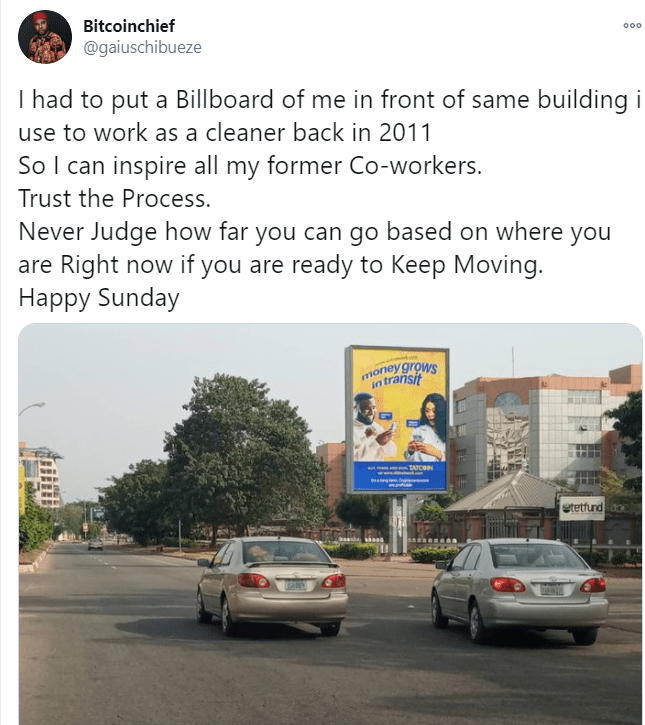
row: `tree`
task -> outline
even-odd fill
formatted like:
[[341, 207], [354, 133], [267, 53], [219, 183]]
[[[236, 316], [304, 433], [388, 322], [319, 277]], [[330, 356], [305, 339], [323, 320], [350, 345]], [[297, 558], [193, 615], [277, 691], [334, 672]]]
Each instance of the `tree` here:
[[58, 520], [61, 530], [77, 536], [82, 536], [82, 525], [84, 521], [84, 513], [82, 503], [75, 502], [66, 504], [58, 510]]
[[[621, 450], [625, 456], [625, 460], [628, 465], [642, 470], [642, 390], [628, 393], [627, 400], [616, 408], [605, 413], [605, 417], [617, 419], [613, 426], [618, 432], [621, 438]], [[633, 489], [639, 493], [642, 491], [642, 476], [625, 480], [625, 486]]]
[[339, 518], [346, 523], [359, 527], [362, 542], [365, 542], [365, 530], [373, 528], [378, 530], [385, 541], [389, 541], [389, 514], [390, 496], [376, 494], [366, 495], [350, 494], [342, 496], [336, 503], [336, 512]]
[[416, 520], [421, 521], [443, 521], [447, 520], [447, 515], [443, 507], [437, 503], [426, 501], [416, 513]]
[[171, 513], [166, 507], [164, 497], [167, 475], [167, 463], [163, 461], [153, 461], [146, 459], [129, 466], [129, 471], [121, 476], [111, 478], [113, 485], [103, 489], [101, 501], [106, 510], [106, 518], [111, 529], [130, 534], [139, 543], [145, 546], [152, 540], [158, 543], [169, 530], [170, 526]]
[[607, 510], [620, 509], [633, 513], [640, 514], [642, 507], [642, 499], [640, 491], [636, 491], [633, 487], [627, 486], [629, 478], [625, 476], [621, 476], [615, 472], [602, 466], [601, 491], [602, 495], [606, 497], [606, 506]]
[[51, 512], [40, 507], [35, 501], [33, 495], [33, 485], [27, 481], [25, 492], [25, 513], [19, 516], [19, 546], [21, 550], [28, 551], [37, 547], [52, 536], [52, 517]]
[[321, 467], [311, 450], [307, 436], [310, 431], [305, 421], [287, 401], [269, 399], [266, 383], [217, 373], [212, 379], [195, 378], [191, 401], [183, 407], [190, 415], [166, 435], [165, 450], [168, 454], [169, 477], [166, 498], [188, 521], [211, 524], [215, 539], [219, 527], [225, 525], [238, 535], [243, 535], [250, 527], [269, 523], [277, 518], [290, 520], [292, 526], [314, 526], [324, 521], [326, 496]]
[[90, 533], [84, 537], [83, 528], [83, 524], [86, 523], [90, 524], [90, 510], [98, 505], [96, 502], [85, 500], [77, 500], [63, 506], [58, 510], [56, 518], [57, 522], [57, 529], [61, 532], [66, 531], [69, 533], [82, 538], [91, 538]]

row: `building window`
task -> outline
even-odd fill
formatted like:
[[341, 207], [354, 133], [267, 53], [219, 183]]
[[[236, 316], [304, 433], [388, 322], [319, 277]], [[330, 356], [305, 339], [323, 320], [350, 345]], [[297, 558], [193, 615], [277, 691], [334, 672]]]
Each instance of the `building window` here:
[[568, 390], [568, 404], [601, 404], [601, 390]]
[[25, 475], [27, 479], [34, 478], [38, 478], [38, 464], [36, 460], [23, 459], [22, 463], [23, 463], [25, 471]]
[[601, 431], [601, 418], [595, 416], [593, 417], [568, 417], [569, 429], [577, 432], [588, 431]]
[[457, 463], [461, 463], [465, 462], [467, 454], [467, 449], [458, 449], [456, 453], [456, 459]]
[[497, 396], [494, 403], [494, 407], [509, 407], [518, 406], [522, 405], [520, 396], [516, 393], [512, 392], [506, 392]]
[[457, 437], [464, 437], [466, 434], [466, 424], [461, 424], [456, 426], [456, 433]]
[[521, 469], [523, 461], [528, 458], [529, 427], [528, 406], [520, 406], [516, 408], [498, 407], [487, 409], [487, 481], [490, 482], [510, 473]]
[[593, 486], [600, 485], [600, 472], [596, 471], [576, 471], [575, 474], [575, 478], [574, 483], [579, 486]]
[[600, 458], [601, 454], [601, 448], [600, 444], [570, 444], [568, 448], [568, 454], [569, 458]]
[[458, 475], [456, 478], [456, 485], [457, 489], [465, 489], [467, 484], [467, 476], [465, 475]]
[[456, 413], [461, 413], [465, 411], [466, 409], [466, 399], [456, 400]]

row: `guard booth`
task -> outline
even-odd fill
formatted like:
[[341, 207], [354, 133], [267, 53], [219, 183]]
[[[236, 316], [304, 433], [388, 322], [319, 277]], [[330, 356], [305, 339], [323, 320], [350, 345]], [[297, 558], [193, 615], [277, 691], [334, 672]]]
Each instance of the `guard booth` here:
[[504, 510], [503, 522], [507, 532], [506, 536], [514, 538], [544, 538], [545, 522], [545, 509], [541, 507], [506, 506]]
[[567, 489], [549, 480], [541, 479], [523, 471], [516, 471], [502, 477], [473, 493], [468, 495], [445, 508], [449, 521], [453, 523], [453, 535], [460, 541], [481, 538], [534, 538], [555, 539], [557, 518], [556, 499], [560, 493], [564, 493]]

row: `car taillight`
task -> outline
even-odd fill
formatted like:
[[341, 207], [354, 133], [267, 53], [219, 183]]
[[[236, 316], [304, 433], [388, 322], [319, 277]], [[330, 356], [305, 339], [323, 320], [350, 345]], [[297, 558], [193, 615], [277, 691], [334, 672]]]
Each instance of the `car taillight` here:
[[606, 591], [606, 584], [604, 578], [592, 578], [584, 582], [580, 588], [580, 591], [587, 593], [600, 593]]
[[322, 588], [344, 588], [346, 585], [346, 577], [342, 574], [334, 574], [327, 577], [322, 583]]
[[502, 592], [517, 593], [524, 592], [526, 589], [523, 583], [515, 578], [503, 577], [490, 579], [490, 584], [495, 591]]
[[242, 587], [257, 588], [268, 588], [270, 584], [267, 578], [260, 574], [256, 573], [244, 573], [238, 575], [238, 582]]

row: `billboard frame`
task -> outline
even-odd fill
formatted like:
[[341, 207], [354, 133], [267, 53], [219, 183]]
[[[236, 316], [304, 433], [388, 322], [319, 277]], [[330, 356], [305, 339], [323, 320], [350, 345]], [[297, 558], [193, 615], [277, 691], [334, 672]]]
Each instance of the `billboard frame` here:
[[[450, 352], [448, 348], [438, 347], [413, 347], [370, 345], [350, 345], [345, 350], [345, 400], [346, 412], [345, 419], [346, 441], [346, 493], [360, 495], [380, 494], [390, 496], [402, 496], [413, 495], [423, 497], [433, 494], [441, 494], [450, 491], [450, 445], [451, 441], [449, 424], [451, 407], [450, 376]], [[446, 413], [445, 465], [445, 487], [440, 489], [434, 488], [416, 488], [405, 490], [399, 489], [365, 488], [355, 489], [355, 475], [353, 440], [354, 415], [353, 410], [353, 397], [355, 393], [353, 389], [354, 362], [353, 355], [354, 351], [370, 351], [388, 353], [434, 353], [444, 356], [445, 369], [444, 374]]]

